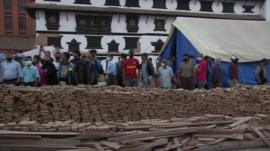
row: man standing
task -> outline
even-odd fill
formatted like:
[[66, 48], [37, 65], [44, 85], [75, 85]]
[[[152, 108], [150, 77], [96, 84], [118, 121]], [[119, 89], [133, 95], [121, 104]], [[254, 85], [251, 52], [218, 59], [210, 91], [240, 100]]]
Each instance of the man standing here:
[[[61, 53], [59, 49], [55, 50], [54, 54], [54, 58], [55, 58], [53, 63], [55, 67], [57, 76], [58, 79], [59, 75], [59, 72], [61, 60]], [[60, 79], [55, 80], [57, 81], [57, 85], [59, 81], [59, 80]]]
[[180, 66], [179, 73], [179, 77], [181, 85], [181, 86], [183, 89], [192, 90], [193, 88], [193, 79], [194, 65], [188, 54], [185, 54], [183, 60], [183, 61]]
[[124, 62], [124, 66], [123, 70], [124, 68], [125, 78], [125, 82], [126, 84], [124, 85], [131, 87], [137, 87], [138, 85], [138, 78], [139, 68], [140, 64], [139, 66], [139, 61], [135, 58], [134, 57], [134, 52], [135, 51], [131, 50], [129, 52], [129, 58]]
[[6, 61], [4, 61], [1, 65], [1, 82], [2, 80], [4, 84], [11, 84], [15, 85], [19, 84], [20, 80], [21, 70], [21, 65], [17, 62], [13, 60], [13, 53], [11, 52], [7, 52], [6, 55]]
[[102, 66], [99, 60], [96, 58], [97, 52], [96, 50], [91, 50], [90, 49], [89, 54], [88, 58], [89, 56], [90, 67], [91, 71], [90, 69], [90, 83], [91, 85], [95, 85], [99, 83], [98, 82], [99, 75], [104, 73], [103, 67]]
[[229, 67], [229, 83], [231, 87], [236, 86], [237, 86], [239, 82], [238, 78], [239, 80], [238, 75], [238, 65], [239, 57], [238, 57], [234, 55], [231, 57], [231, 63]]
[[69, 61], [70, 57], [69, 53], [63, 53], [63, 58], [61, 63], [60, 64], [60, 69], [59, 71], [60, 75], [59, 80], [60, 78], [60, 82], [64, 82], [68, 85], [74, 85], [76, 84], [75, 80], [74, 69], [74, 65], [70, 62]]
[[40, 76], [38, 70], [35, 66], [32, 65], [32, 58], [30, 57], [28, 57], [26, 62], [26, 66], [23, 68], [21, 76], [23, 84], [23, 85], [28, 86], [37, 86], [38, 80], [39, 82]]
[[120, 54], [122, 55], [118, 58], [118, 61], [116, 65], [117, 67], [117, 83], [118, 85], [123, 87], [124, 85], [124, 78], [123, 67], [123, 63], [126, 59], [126, 54], [122, 53], [124, 54]]
[[207, 74], [208, 66], [206, 60], [200, 56], [199, 58], [198, 56], [198, 60], [199, 62], [197, 68], [197, 85], [199, 89], [204, 88], [207, 83]]
[[222, 82], [223, 84], [224, 75], [224, 71], [221, 65], [221, 60], [222, 59], [218, 58], [216, 59], [215, 59], [212, 71], [212, 82], [213, 88], [219, 87], [223, 87], [223, 86]]
[[153, 64], [149, 61], [148, 56], [146, 53], [143, 53], [142, 56], [142, 62], [140, 66], [141, 71], [141, 75], [143, 86], [143, 87], [147, 88], [154, 82], [152, 82], [153, 80], [152, 79], [155, 71], [154, 70]]
[[256, 79], [258, 84], [261, 85], [268, 83], [268, 76], [267, 72], [268, 74], [267, 70], [268, 60], [265, 58], [261, 60], [260, 64], [256, 69]]
[[77, 67], [77, 79], [79, 84], [86, 84], [84, 85], [90, 84], [90, 64], [86, 56], [87, 55], [82, 55]]
[[116, 85], [116, 81], [117, 69], [116, 63], [113, 59], [113, 57], [114, 56], [110, 55], [108, 57], [108, 63], [107, 70], [106, 75], [107, 73], [106, 78], [107, 82], [107, 86]]
[[168, 67], [168, 63], [167, 60], [163, 60], [161, 64], [161, 66], [158, 70], [158, 73], [160, 81], [160, 87], [163, 88], [169, 89], [172, 88], [172, 80], [174, 76], [172, 68], [169, 65]]

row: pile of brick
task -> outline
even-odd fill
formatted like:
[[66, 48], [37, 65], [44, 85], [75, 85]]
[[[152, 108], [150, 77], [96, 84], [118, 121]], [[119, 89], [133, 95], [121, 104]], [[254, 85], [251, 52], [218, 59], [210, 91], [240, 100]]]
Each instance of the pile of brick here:
[[246, 116], [253, 115], [257, 113], [266, 114], [270, 113], [270, 86], [242, 86], [237, 88], [223, 89], [214, 89], [209, 91], [203, 90], [196, 90], [192, 91], [178, 90], [142, 89], [132, 88], [108, 87], [102, 87], [80, 86], [75, 87], [61, 86], [51, 86], [39, 88], [22, 87], [4, 86], [0, 86], [0, 123], [18, 123], [21, 121], [36, 121], [39, 123], [45, 123], [59, 121], [73, 121], [79, 123], [92, 123], [104, 122], [102, 123], [114, 122], [137, 121], [143, 119], [166, 119], [170, 118], [195, 116], [207, 114], [215, 114], [235, 116]]

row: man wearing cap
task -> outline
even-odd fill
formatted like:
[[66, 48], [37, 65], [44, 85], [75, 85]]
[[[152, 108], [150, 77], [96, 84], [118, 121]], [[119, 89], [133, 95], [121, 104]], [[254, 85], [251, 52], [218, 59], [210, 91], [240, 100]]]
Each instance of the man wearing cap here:
[[267, 72], [268, 74], [267, 70], [268, 60], [265, 58], [261, 60], [260, 64], [256, 69], [256, 79], [258, 84], [261, 85], [268, 83], [268, 76]]
[[238, 78], [239, 80], [238, 75], [238, 65], [239, 57], [235, 55], [234, 54], [231, 58], [231, 63], [229, 67], [229, 83], [231, 87], [235, 86], [239, 83], [238, 80], [239, 82]]
[[138, 82], [139, 66], [140, 66], [139, 61], [135, 58], [134, 57], [134, 52], [135, 51], [131, 50], [129, 52], [129, 57], [126, 61], [125, 59], [123, 66], [125, 78], [125, 86], [132, 87], [136, 87], [138, 86]]
[[182, 62], [180, 65], [179, 72], [179, 77], [181, 85], [181, 86], [183, 89], [192, 90], [193, 88], [193, 79], [194, 65], [188, 54], [185, 54]]
[[22, 71], [21, 66], [17, 61], [13, 60], [13, 53], [11, 52], [7, 52], [6, 55], [6, 61], [4, 61], [1, 65], [1, 70], [0, 74], [1, 80], [4, 84], [10, 84], [17, 85], [20, 81], [21, 69]]

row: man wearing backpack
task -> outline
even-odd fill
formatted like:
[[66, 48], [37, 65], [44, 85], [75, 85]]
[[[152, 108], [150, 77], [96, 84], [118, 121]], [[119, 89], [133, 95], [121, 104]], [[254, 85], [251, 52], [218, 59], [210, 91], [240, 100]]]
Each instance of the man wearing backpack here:
[[103, 67], [102, 66], [100, 62], [96, 57], [97, 51], [95, 50], [90, 50], [89, 58], [90, 68], [90, 80], [91, 78], [90, 83], [91, 85], [95, 85], [99, 83], [98, 82], [99, 75], [104, 73]]
[[268, 78], [267, 70], [268, 60], [265, 58], [261, 60], [260, 64], [256, 69], [256, 79], [258, 84], [261, 85], [268, 83], [268, 79], [267, 76]]

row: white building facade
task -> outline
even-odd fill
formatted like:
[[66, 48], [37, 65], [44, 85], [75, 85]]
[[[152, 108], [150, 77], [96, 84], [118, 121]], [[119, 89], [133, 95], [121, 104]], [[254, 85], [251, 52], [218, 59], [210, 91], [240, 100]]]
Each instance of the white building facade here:
[[139, 53], [145, 52], [154, 55], [158, 54], [170, 31], [172, 22], [179, 16], [230, 19], [261, 20], [265, 20], [266, 14], [270, 10], [266, 11], [265, 1], [259, 0], [38, 0], [28, 6], [28, 11], [36, 20], [36, 33], [39, 40], [42, 39], [42, 45], [53, 45], [60, 48], [63, 51], [79, 51], [82, 53], [95, 48], [99, 54], [106, 54], [111, 53], [116, 54], [125, 53], [132, 49]]

